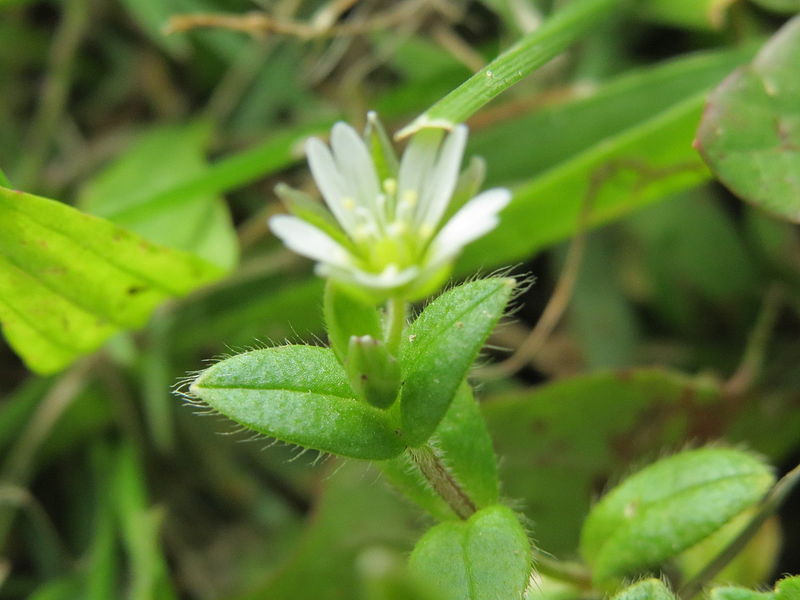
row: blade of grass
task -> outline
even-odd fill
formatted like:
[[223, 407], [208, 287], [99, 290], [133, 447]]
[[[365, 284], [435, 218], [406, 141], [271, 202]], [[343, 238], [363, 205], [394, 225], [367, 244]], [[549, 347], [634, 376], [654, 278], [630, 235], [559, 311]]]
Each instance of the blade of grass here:
[[399, 140], [427, 127], [440, 127], [447, 128], [466, 119], [491, 100], [533, 71], [545, 64], [564, 50], [605, 17], [621, 6], [625, 0], [580, 0], [570, 4], [545, 22], [537, 29], [523, 37], [494, 60], [436, 103], [396, 135]]

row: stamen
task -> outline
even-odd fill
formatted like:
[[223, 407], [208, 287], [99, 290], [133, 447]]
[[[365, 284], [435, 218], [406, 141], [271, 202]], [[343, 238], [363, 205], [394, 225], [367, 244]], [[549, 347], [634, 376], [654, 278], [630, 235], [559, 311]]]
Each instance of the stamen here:
[[416, 190], [405, 190], [402, 194], [401, 203], [410, 207], [414, 207], [417, 203], [418, 199], [418, 195]]
[[355, 209], [356, 207], [356, 203], [354, 199], [349, 197], [346, 197], [341, 200], [342, 205], [346, 210], [351, 211]]
[[387, 195], [392, 196], [396, 193], [397, 189], [397, 181], [393, 178], [386, 178], [382, 183], [383, 189]]

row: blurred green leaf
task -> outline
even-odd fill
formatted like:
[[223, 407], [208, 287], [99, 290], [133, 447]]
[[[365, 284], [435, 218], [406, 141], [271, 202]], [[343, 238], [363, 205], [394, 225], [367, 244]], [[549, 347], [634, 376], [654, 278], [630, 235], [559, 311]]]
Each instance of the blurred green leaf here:
[[188, 254], [154, 245], [131, 233], [104, 220], [84, 214], [62, 203], [0, 187], [0, 236], [6, 242], [0, 262], [0, 318], [6, 338], [32, 370], [42, 373], [51, 373], [59, 370], [80, 356], [93, 351], [120, 329], [141, 327], [156, 305], [170, 297], [184, 294], [220, 276], [219, 268]]
[[686, 437], [696, 438], [716, 435], [703, 415], [714, 411], [719, 399], [719, 389], [712, 380], [693, 378], [665, 370], [643, 369], [586, 374], [526, 390], [494, 394], [481, 405], [498, 454], [503, 457], [499, 470], [505, 494], [523, 501], [527, 514], [535, 524], [534, 537], [544, 550], [561, 556], [572, 552], [578, 543], [579, 529], [599, 485], [616, 471], [627, 468], [630, 463], [678, 443]]
[[[471, 133], [468, 150], [489, 159], [487, 176], [489, 185], [523, 182], [570, 161], [591, 147], [610, 144], [623, 131], [633, 130], [654, 117], [705, 90], [709, 90], [734, 68], [750, 58], [756, 49], [752, 44], [739, 48], [699, 52], [681, 56], [658, 64], [632, 69], [602, 85], [587, 96], [536, 108], [523, 115], [492, 123], [490, 127], [481, 128]], [[691, 139], [687, 137], [683, 142], [686, 146]]]
[[192, 125], [164, 126], [149, 130], [130, 146], [110, 165], [88, 182], [80, 196], [79, 205], [83, 210], [107, 219], [140, 235], [152, 242], [193, 253], [228, 270], [234, 266], [238, 257], [238, 243], [229, 212], [223, 200], [211, 194], [187, 194], [180, 203], [167, 204], [151, 202], [160, 193], [185, 180], [205, 173], [208, 167], [204, 157], [204, 151], [211, 133], [210, 127], [200, 122]]
[[710, 167], [723, 183], [741, 198], [790, 221], [800, 222], [800, 79], [796, 76], [800, 68], [800, 16], [785, 25], [763, 48], [751, 64], [739, 69], [721, 84], [710, 96], [707, 109], [697, 134], [697, 146]]
[[252, 430], [294, 444], [354, 458], [385, 459], [398, 455], [405, 447], [401, 437], [386, 413], [356, 400], [348, 383], [346, 374], [330, 349], [316, 347], [291, 345], [247, 352], [224, 360], [203, 371], [191, 384], [190, 393], [222, 414]]
[[150, 506], [147, 498], [148, 492], [142, 466], [132, 446], [122, 445], [116, 454], [112, 482], [112, 495], [116, 518], [121, 531], [123, 544], [129, 560], [128, 579], [129, 590], [127, 597], [131, 600], [178, 600], [170, 580], [167, 564], [161, 551], [160, 532], [163, 514], [160, 509]]
[[[744, 549], [723, 569], [713, 578], [714, 582], [752, 587], [762, 585], [774, 571], [780, 551], [781, 541], [780, 528], [776, 518], [767, 521], [752, 538]], [[692, 580], [709, 562], [714, 557], [724, 550], [733, 539], [745, 528], [755, 515], [756, 510], [746, 510], [717, 531], [679, 556], [675, 561], [682, 574], [682, 581]]]
[[348, 461], [343, 464], [335, 464], [323, 480], [322, 489], [313, 510], [309, 524], [303, 533], [294, 550], [271, 576], [269, 582], [235, 600], [296, 600], [300, 597], [318, 600], [339, 600], [356, 598], [357, 583], [354, 563], [363, 551], [372, 547], [385, 548], [403, 552], [410, 548], [416, 535], [417, 511], [384, 486], [375, 483], [373, 471], [366, 465], [357, 461]]
[[675, 600], [675, 596], [669, 590], [662, 581], [655, 579], [648, 579], [639, 582], [621, 591], [614, 596], [612, 600]]
[[658, 23], [685, 28], [702, 30], [715, 29], [721, 29], [727, 20], [727, 12], [729, 8], [736, 0], [647, 0], [641, 3], [640, 14], [645, 18]]
[[792, 600], [793, 598], [797, 598], [800, 593], [800, 576], [788, 576], [779, 581], [776, 586], [776, 600]]
[[430, 108], [397, 134], [403, 138], [425, 127], [450, 127], [465, 120], [485, 104], [560, 53], [577, 40], [600, 20], [622, 5], [622, 0], [580, 0], [573, 2], [550, 18], [532, 32], [526, 35], [499, 56]]
[[502, 315], [515, 287], [514, 279], [495, 277], [467, 283], [446, 292], [429, 304], [405, 332], [399, 352], [403, 378], [400, 409], [404, 434], [409, 445], [416, 446], [424, 444], [439, 424], [482, 346]]
[[485, 268], [524, 259], [547, 245], [566, 238], [574, 232], [582, 204], [593, 199], [590, 222], [595, 225], [614, 220], [631, 211], [707, 180], [708, 173], [690, 145], [703, 102], [703, 95], [697, 95], [647, 120], [608, 138], [513, 190], [513, 200], [500, 216], [501, 221], [498, 227], [466, 249], [455, 271], [466, 274], [480, 267]]
[[789, 14], [800, 12], [800, 0], [750, 0], [754, 3], [766, 9], [780, 13]]
[[587, 517], [581, 536], [581, 553], [591, 565], [595, 582], [603, 583], [613, 578], [634, 574], [655, 566], [697, 543], [761, 500], [774, 482], [774, 475], [762, 461], [744, 452], [721, 447], [686, 451], [658, 461], [628, 478], [602, 498]]
[[514, 513], [504, 505], [494, 505], [478, 511], [466, 521], [449, 521], [435, 526], [420, 539], [411, 555], [409, 565], [411, 573], [419, 577], [421, 581], [430, 583], [442, 600], [488, 600], [520, 598], [526, 588], [531, 569], [530, 545], [526, 534]]

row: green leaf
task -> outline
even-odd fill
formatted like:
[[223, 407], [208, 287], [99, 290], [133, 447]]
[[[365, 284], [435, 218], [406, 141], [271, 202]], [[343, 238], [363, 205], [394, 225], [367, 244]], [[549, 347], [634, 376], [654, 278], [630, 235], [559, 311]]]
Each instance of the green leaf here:
[[[358, 598], [356, 566], [360, 566], [362, 553], [372, 548], [391, 549], [407, 554], [409, 543], [418, 535], [410, 526], [418, 520], [418, 512], [386, 486], [376, 484], [373, 470], [370, 465], [357, 461], [346, 461], [343, 465], [336, 461], [313, 488], [320, 489], [315, 498], [312, 515], [298, 540], [292, 544], [288, 555], [266, 584], [244, 595], [236, 596], [236, 600], [296, 600], [307, 598], [317, 600], [340, 600]], [[258, 565], [263, 577], [266, 565]]]
[[[634, 130], [653, 118], [719, 83], [731, 70], [750, 59], [755, 52], [756, 47], [750, 44], [740, 48], [693, 53], [650, 66], [630, 70], [601, 85], [589, 97], [580, 97], [550, 106], [540, 107], [518, 117], [494, 123], [489, 127], [473, 131], [467, 150], [491, 159], [487, 174], [487, 184], [492, 185], [531, 181], [532, 175], [540, 176], [549, 170], [575, 159], [590, 148], [612, 144], [623, 132]], [[700, 162], [688, 146], [692, 138], [687, 136], [682, 142], [686, 156]], [[544, 227], [547, 223], [539, 222], [536, 227]]]
[[409, 565], [411, 572], [423, 581], [428, 581], [439, 594], [440, 600], [489, 600], [521, 598], [527, 584], [531, 569], [530, 545], [526, 534], [514, 513], [505, 506], [495, 505], [476, 512], [466, 521], [449, 521], [433, 527], [419, 541], [412, 552]]
[[142, 466], [132, 446], [124, 445], [118, 450], [115, 462], [111, 493], [122, 539], [129, 561], [129, 599], [134, 600], [175, 600], [177, 597], [169, 578], [169, 573], [165, 558], [161, 551], [160, 532], [163, 513], [159, 508], [150, 506], [147, 497], [147, 491]]
[[800, 0], [750, 0], [754, 3], [768, 10], [785, 14], [791, 14], [800, 12]]
[[692, 546], [717, 530], [739, 514], [759, 502], [774, 483], [773, 473], [760, 459], [741, 451], [723, 448], [704, 448], [680, 453], [656, 462], [630, 477], [602, 498], [589, 514], [582, 531], [581, 552], [592, 567], [594, 580], [604, 582], [614, 577], [629, 575], [654, 566]]
[[642, 17], [655, 22], [685, 28], [702, 30], [721, 29], [727, 21], [727, 12], [729, 8], [736, 0], [647, 0], [641, 3], [640, 13]]
[[4, 241], [0, 259], [0, 318], [6, 338], [32, 370], [42, 373], [56, 372], [84, 354], [92, 352], [118, 330], [142, 326], [154, 308], [168, 298], [184, 294], [219, 277], [221, 269], [191, 255], [155, 245], [102, 219], [84, 214], [62, 203], [0, 187], [0, 237]]
[[208, 167], [204, 155], [211, 131], [207, 124], [197, 123], [192, 125], [164, 126], [147, 131], [110, 165], [93, 178], [82, 191], [78, 206], [88, 212], [103, 217], [144, 237], [152, 242], [191, 252], [226, 269], [232, 268], [238, 259], [238, 242], [229, 211], [223, 199], [212, 194], [200, 192], [187, 195], [181, 203], [165, 204], [151, 202], [152, 197], [187, 179], [203, 174]]
[[712, 590], [709, 596], [709, 600], [795, 600], [800, 597], [800, 576], [791, 576], [783, 579], [777, 583], [773, 592], [759, 592], [739, 587], [729, 586], [719, 587]]
[[5, 187], [11, 187], [10, 181], [8, 179], [4, 172], [0, 168], [0, 186]]
[[425, 443], [446, 413], [451, 402], [483, 344], [503, 313], [515, 286], [515, 280], [507, 278], [489, 278], [461, 285], [443, 294], [427, 306], [406, 332], [399, 352], [404, 384], [401, 391], [401, 414], [403, 430], [410, 446], [418, 446]]
[[377, 340], [383, 339], [383, 333], [380, 316], [375, 306], [362, 301], [343, 290], [334, 281], [330, 280], [326, 284], [323, 304], [326, 327], [331, 347], [339, 361], [343, 364], [347, 356], [351, 337], [368, 335]]
[[[499, 496], [499, 486], [497, 470], [497, 460], [493, 450], [492, 440], [471, 389], [466, 382], [461, 385], [445, 416], [432, 436], [432, 443], [449, 471], [475, 505], [481, 508], [497, 503]], [[450, 507], [431, 488], [407, 453], [395, 458], [378, 463], [379, 467], [393, 485], [439, 520], [450, 520], [458, 517]]]
[[512, 46], [466, 81], [439, 101], [398, 133], [396, 137], [405, 137], [425, 127], [450, 127], [464, 121], [485, 104], [563, 51], [602, 19], [621, 7], [623, 0], [579, 0], [568, 5], [533, 31], [523, 37]]
[[675, 596], [669, 590], [662, 581], [655, 579], [648, 579], [639, 582], [621, 591], [614, 596], [612, 600], [675, 600]]
[[800, 79], [796, 76], [800, 68], [800, 17], [796, 17], [784, 26], [763, 48], [752, 63], [736, 71], [713, 92], [697, 134], [697, 147], [713, 171], [726, 186], [743, 199], [792, 222], [800, 222]]
[[776, 600], [795, 600], [796, 598], [800, 598], [800, 576], [790, 576], [792, 577], [787, 577], [779, 581], [776, 586]]
[[247, 352], [219, 362], [201, 373], [191, 385], [190, 393], [229, 418], [248, 428], [289, 443], [349, 457], [367, 459], [386, 459], [398, 455], [406, 446], [386, 413], [356, 400], [348, 383], [346, 374], [331, 350], [317, 347], [291, 345]]
[[771, 592], [759, 592], [743, 588], [728, 586], [730, 587], [722, 587], [713, 589], [709, 595], [709, 600], [775, 600], [775, 594]]

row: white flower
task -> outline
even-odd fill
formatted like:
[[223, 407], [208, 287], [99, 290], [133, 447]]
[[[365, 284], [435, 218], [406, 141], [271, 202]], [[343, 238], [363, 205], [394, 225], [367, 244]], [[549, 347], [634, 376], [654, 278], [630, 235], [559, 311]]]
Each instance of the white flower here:
[[[270, 228], [291, 250], [318, 261], [317, 272], [380, 298], [395, 296], [413, 299], [434, 291], [446, 276], [454, 259], [464, 246], [496, 227], [499, 213], [510, 201], [510, 191], [498, 188], [486, 191], [467, 201], [446, 223], [441, 223], [455, 192], [467, 136], [467, 126], [457, 125], [442, 142], [442, 130], [423, 130], [413, 137], [398, 164], [379, 124], [371, 113], [372, 137], [368, 141], [373, 148], [379, 147], [374, 158], [363, 140], [351, 126], [340, 122], [333, 126], [329, 148], [320, 139], [312, 138], [307, 142], [306, 151], [312, 174], [335, 221], [318, 210], [294, 211], [297, 216], [280, 215], [270, 218]], [[381, 181], [379, 171], [386, 175]]]

